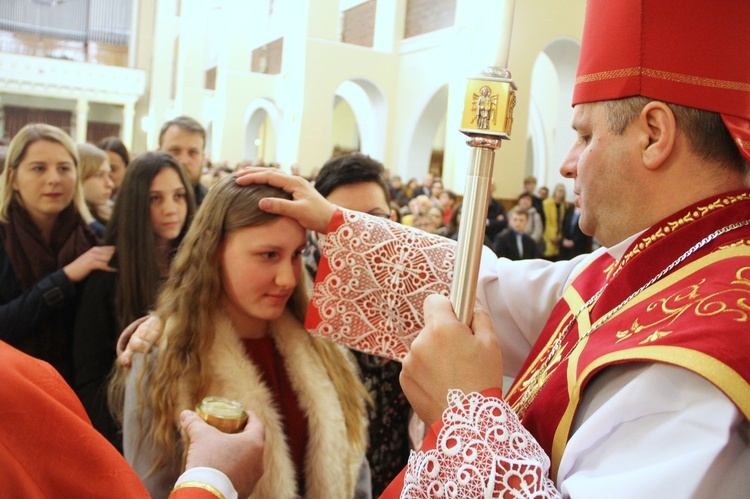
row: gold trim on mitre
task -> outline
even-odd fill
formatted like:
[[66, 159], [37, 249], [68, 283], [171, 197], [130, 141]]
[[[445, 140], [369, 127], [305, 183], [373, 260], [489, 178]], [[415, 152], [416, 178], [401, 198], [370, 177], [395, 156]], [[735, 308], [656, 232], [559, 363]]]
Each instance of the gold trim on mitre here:
[[653, 78], [705, 87], [750, 92], [750, 84], [736, 81], [715, 79], [640, 67], [632, 67], [577, 76], [575, 80], [575, 84], [622, 78], [641, 75]]

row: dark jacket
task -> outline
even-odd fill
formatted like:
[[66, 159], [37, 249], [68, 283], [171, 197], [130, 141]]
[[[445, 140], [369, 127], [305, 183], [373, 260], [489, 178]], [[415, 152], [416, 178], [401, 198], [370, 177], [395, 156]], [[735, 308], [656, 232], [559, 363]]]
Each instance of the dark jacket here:
[[504, 257], [512, 260], [533, 259], [541, 257], [538, 244], [531, 237], [526, 234], [521, 234], [522, 247], [523, 251], [523, 256], [519, 254], [516, 237], [517, 233], [511, 229], [507, 229], [497, 235], [493, 244], [493, 249], [498, 257]]
[[[488, 208], [486, 224], [486, 236], [492, 241], [504, 230], [506, 229], [508, 224], [506, 211], [502, 203], [494, 198], [490, 198], [488, 205]], [[498, 216], [502, 215], [502, 219], [498, 221]]]
[[119, 426], [112, 417], [107, 406], [107, 387], [116, 356], [116, 344], [120, 331], [115, 314], [115, 299], [117, 274], [103, 271], [94, 271], [88, 278], [83, 288], [75, 323], [73, 341], [73, 356], [75, 369], [73, 386], [95, 428], [111, 442], [122, 453], [122, 437]]
[[[72, 383], [73, 366], [72, 349], [73, 323], [77, 306], [77, 287], [67, 276], [61, 268], [52, 272], [23, 292], [10, 264], [5, 248], [0, 240], [0, 338], [20, 350], [53, 365], [68, 383]], [[39, 334], [41, 327], [45, 322], [61, 314], [63, 315], [62, 327], [46, 335]]]
[[195, 197], [196, 207], [200, 206], [203, 200], [206, 196], [208, 192], [208, 188], [200, 182], [198, 185], [194, 186], [194, 193]]
[[591, 252], [592, 246], [592, 238], [584, 234], [580, 228], [578, 221], [578, 217], [574, 217], [575, 213], [575, 209], [568, 209], [563, 217], [562, 230], [562, 236], [563, 240], [567, 239], [572, 240], [574, 244], [573, 248], [566, 248], [561, 241], [560, 247], [559, 260], [568, 260], [582, 254]]

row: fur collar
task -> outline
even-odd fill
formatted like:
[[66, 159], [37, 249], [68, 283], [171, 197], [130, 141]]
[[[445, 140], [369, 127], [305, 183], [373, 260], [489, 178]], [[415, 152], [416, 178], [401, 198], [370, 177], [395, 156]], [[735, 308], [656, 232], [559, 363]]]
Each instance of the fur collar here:
[[[309, 435], [305, 461], [306, 498], [352, 498], [364, 453], [355, 453], [348, 443], [343, 411], [336, 392], [315, 350], [309, 335], [294, 317], [286, 313], [272, 324], [271, 333], [275, 345], [283, 357], [292, 387], [296, 391], [300, 407], [308, 415]], [[260, 370], [244, 355], [244, 349], [237, 333], [227, 319], [220, 319], [216, 325], [216, 341], [206, 357], [215, 375], [208, 394], [227, 397], [238, 401], [255, 413], [264, 423], [266, 431], [264, 462], [264, 475], [255, 488], [252, 498], [296, 499], [296, 481], [288, 444], [283, 430], [282, 419], [275, 404], [270, 390], [262, 380]]]

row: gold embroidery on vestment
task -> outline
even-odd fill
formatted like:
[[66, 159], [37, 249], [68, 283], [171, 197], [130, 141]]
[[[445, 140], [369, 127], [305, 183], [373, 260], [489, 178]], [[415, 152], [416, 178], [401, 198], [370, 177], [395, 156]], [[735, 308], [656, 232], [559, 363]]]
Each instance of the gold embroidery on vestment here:
[[699, 206], [679, 219], [667, 222], [665, 225], [659, 228], [650, 235], [645, 237], [628, 252], [619, 262], [618, 266], [614, 272], [613, 277], [617, 275], [628, 261], [647, 248], [652, 244], [668, 235], [675, 230], [692, 222], [714, 211], [736, 203], [750, 199], [750, 193], [744, 192], [738, 195], [727, 196], [718, 199], [706, 205]]

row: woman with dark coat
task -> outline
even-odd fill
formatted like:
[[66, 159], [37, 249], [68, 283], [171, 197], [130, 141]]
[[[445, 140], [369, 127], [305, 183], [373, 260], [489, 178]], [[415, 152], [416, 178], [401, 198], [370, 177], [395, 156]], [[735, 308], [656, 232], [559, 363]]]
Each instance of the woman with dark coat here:
[[80, 183], [79, 160], [75, 144], [69, 136], [59, 128], [43, 124], [32, 124], [22, 128], [10, 143], [0, 184], [0, 303], [0, 338], [23, 352], [48, 362], [57, 369], [68, 383], [72, 383], [73, 372], [72, 345], [73, 327], [79, 286], [92, 270], [114, 271], [108, 264], [115, 248], [97, 246], [98, 241], [88, 224], [93, 220], [85, 204]]

